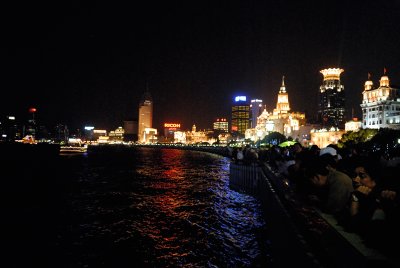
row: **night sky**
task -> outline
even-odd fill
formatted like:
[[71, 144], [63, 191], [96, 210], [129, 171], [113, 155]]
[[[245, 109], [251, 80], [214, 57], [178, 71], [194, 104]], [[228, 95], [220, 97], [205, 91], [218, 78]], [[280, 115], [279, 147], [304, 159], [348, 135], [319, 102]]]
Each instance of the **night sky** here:
[[20, 2], [3, 7], [3, 61], [2, 94], [0, 104], [0, 115], [14, 115], [21, 120], [28, 116], [28, 107], [36, 107], [38, 123], [51, 127], [58, 123], [66, 124], [72, 129], [89, 125], [110, 130], [122, 125], [124, 119], [137, 119], [139, 102], [147, 84], [154, 101], [154, 126], [160, 130], [163, 122], [181, 123], [183, 129], [190, 129], [193, 123], [200, 129], [209, 128], [216, 117], [229, 117], [233, 96], [243, 94], [251, 98], [262, 98], [269, 112], [274, 108], [283, 74], [292, 110], [315, 114], [317, 107], [317, 94], [322, 81], [321, 69], [332, 67], [344, 68], [341, 79], [346, 91], [346, 103], [349, 119], [353, 107], [355, 116], [361, 117], [360, 102], [364, 83], [370, 73], [376, 86], [386, 67], [392, 85], [400, 85], [400, 1], [381, 1], [210, 1], [163, 1], [148, 1], [144, 4], [133, 0], [131, 5], [118, 5], [109, 0], [107, 4], [39, 3], [24, 4]]

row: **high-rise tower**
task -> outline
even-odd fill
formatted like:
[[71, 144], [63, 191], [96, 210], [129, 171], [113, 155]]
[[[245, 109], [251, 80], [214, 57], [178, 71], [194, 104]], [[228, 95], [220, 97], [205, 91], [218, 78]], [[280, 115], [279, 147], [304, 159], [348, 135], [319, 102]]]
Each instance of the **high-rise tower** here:
[[146, 142], [146, 128], [152, 128], [153, 110], [153, 100], [147, 88], [146, 91], [143, 95], [139, 104], [139, 108], [138, 127], [138, 140], [141, 144]]
[[263, 110], [262, 100], [260, 99], [252, 99], [251, 102], [250, 106], [251, 114], [251, 128], [255, 128], [257, 124], [257, 117], [260, 116]]
[[237, 133], [243, 135], [245, 134], [246, 129], [250, 128], [250, 106], [247, 100], [247, 96], [236, 96], [235, 99], [234, 103], [232, 107], [231, 122], [231, 129], [233, 133]]
[[329, 128], [334, 127], [344, 129], [345, 119], [345, 97], [344, 86], [340, 82], [340, 74], [345, 70], [338, 68], [329, 68], [320, 71], [323, 75], [323, 84], [320, 86], [318, 118], [320, 122], [324, 127]]

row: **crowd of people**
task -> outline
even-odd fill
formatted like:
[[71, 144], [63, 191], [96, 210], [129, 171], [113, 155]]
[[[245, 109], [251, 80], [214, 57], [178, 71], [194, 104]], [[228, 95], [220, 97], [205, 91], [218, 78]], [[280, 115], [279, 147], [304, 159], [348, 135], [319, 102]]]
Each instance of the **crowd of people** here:
[[333, 215], [345, 230], [356, 233], [362, 238], [367, 246], [378, 249], [387, 254], [394, 254], [398, 252], [395, 242], [400, 238], [400, 164], [392, 159], [399, 159], [394, 156], [389, 157], [382, 153], [374, 153], [355, 148], [344, 150], [340, 149], [335, 145], [329, 145], [323, 149], [315, 145], [305, 148], [298, 143], [288, 147], [272, 146], [269, 150], [256, 151], [248, 146], [243, 148], [239, 148], [232, 152], [234, 162], [243, 163], [266, 162], [272, 168], [288, 180], [291, 186], [290, 188], [304, 204], [315, 206], [323, 212]]

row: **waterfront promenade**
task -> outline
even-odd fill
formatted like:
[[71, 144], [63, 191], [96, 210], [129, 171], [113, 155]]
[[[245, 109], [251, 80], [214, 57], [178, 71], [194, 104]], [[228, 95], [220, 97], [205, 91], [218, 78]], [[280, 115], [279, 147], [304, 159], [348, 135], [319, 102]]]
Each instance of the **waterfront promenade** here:
[[301, 242], [294, 248], [304, 251], [314, 262], [324, 267], [399, 267], [400, 259], [389, 258], [378, 251], [374, 249], [367, 247], [359, 236], [354, 233], [347, 232], [339, 225], [334, 217], [328, 214], [323, 213], [314, 207], [306, 204], [299, 199], [293, 191], [289, 182], [281, 174], [274, 172], [270, 166], [266, 163], [259, 162], [248, 165], [239, 164], [232, 162], [230, 166], [230, 182], [232, 187], [256, 196], [262, 201], [268, 218], [274, 220], [277, 232], [283, 227], [290, 235], [291, 240], [280, 233], [275, 235], [277, 240], [282, 239], [283, 245], [292, 245], [293, 240]]

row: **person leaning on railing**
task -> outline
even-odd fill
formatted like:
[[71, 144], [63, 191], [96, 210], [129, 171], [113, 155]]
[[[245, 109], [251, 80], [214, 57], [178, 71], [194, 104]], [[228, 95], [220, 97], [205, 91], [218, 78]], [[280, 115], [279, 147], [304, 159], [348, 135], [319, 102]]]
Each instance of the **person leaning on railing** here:
[[346, 174], [331, 168], [327, 168], [325, 163], [319, 157], [315, 157], [302, 164], [303, 176], [313, 190], [314, 193], [309, 194], [309, 200], [319, 207], [323, 212], [331, 214], [338, 218], [343, 216], [341, 215], [346, 212], [348, 201], [353, 191], [352, 179]]
[[349, 208], [350, 219], [347, 226], [349, 230], [359, 233], [365, 240], [368, 245], [383, 249], [388, 252], [392, 249], [386, 246], [391, 242], [396, 242], [399, 238], [400, 219], [399, 194], [399, 190], [384, 184], [379, 178], [383, 175], [380, 168], [371, 163], [365, 162], [355, 164], [352, 175], [354, 190], [351, 196]]

